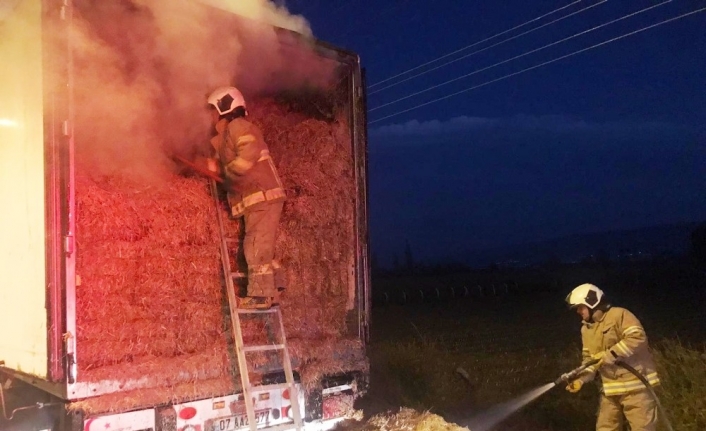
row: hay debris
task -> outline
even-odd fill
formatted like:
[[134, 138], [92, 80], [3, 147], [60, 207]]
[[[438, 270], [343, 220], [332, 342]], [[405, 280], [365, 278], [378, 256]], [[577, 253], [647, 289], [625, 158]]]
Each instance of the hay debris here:
[[324, 375], [339, 374], [352, 371], [368, 372], [369, 364], [364, 352], [362, 342], [357, 339], [341, 339], [325, 338], [316, 340], [293, 339], [289, 343], [289, 351], [295, 358], [301, 358], [296, 364], [301, 376], [301, 382], [307, 390], [316, 386]]
[[421, 412], [408, 408], [402, 408], [398, 413], [394, 414], [385, 413], [374, 416], [358, 429], [361, 431], [468, 431], [468, 428], [462, 427], [455, 424], [446, 422], [442, 417], [431, 413], [429, 411]]

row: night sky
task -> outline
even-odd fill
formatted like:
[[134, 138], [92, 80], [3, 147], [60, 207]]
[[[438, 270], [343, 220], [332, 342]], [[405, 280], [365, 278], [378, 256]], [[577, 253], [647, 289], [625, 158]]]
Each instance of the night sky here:
[[[316, 37], [359, 53], [368, 78], [371, 238], [374, 252], [383, 264], [400, 254], [408, 240], [416, 258], [429, 261], [460, 257], [466, 252], [581, 233], [636, 228], [660, 224], [706, 220], [706, 13], [699, 13], [508, 78], [502, 77], [706, 6], [706, 1], [678, 0], [669, 1], [565, 0], [506, 1], [410, 0], [288, 0], [288, 9], [309, 19]], [[413, 72], [411, 76], [468, 54], [467, 58], [388, 88], [411, 74], [377, 84], [388, 78], [566, 6], [560, 11]], [[651, 6], [647, 11], [492, 68], [498, 63]], [[497, 79], [501, 80], [439, 101], [434, 100]], [[560, 21], [537, 30], [530, 30], [555, 20]], [[429, 101], [428, 105], [394, 115]]]

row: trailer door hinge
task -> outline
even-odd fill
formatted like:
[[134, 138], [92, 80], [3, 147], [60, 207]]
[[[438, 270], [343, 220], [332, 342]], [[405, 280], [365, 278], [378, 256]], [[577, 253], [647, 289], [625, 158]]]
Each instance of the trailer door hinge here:
[[69, 254], [73, 254], [75, 250], [75, 239], [73, 235], [67, 235], [65, 236], [64, 237], [64, 249], [65, 253]]
[[78, 368], [77, 364], [75, 360], [75, 340], [71, 332], [66, 332], [68, 333], [64, 333], [62, 337], [65, 344], [66, 354], [65, 361], [67, 380], [68, 384], [74, 384], [76, 381]]
[[64, 120], [62, 124], [62, 132], [64, 136], [69, 136], [70, 134], [70, 124], [68, 120]]

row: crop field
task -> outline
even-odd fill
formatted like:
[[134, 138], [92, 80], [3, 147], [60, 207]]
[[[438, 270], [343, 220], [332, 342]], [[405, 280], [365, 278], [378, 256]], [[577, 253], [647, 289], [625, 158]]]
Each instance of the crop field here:
[[[580, 363], [580, 320], [563, 302], [565, 296], [578, 283], [590, 281], [603, 287], [611, 296], [613, 304], [630, 309], [642, 320], [654, 349], [663, 382], [660, 395], [676, 430], [706, 430], [706, 372], [706, 275], [687, 267], [672, 264], [604, 270], [572, 268], [553, 271], [543, 284], [539, 277], [519, 277], [518, 273], [474, 274], [428, 277], [390, 277], [372, 282], [376, 300], [374, 307], [370, 350], [372, 374], [369, 395], [360, 403], [368, 415], [402, 406], [431, 411], [462, 425], [471, 417], [551, 381]], [[575, 396], [557, 387], [492, 429], [500, 431], [565, 431], [593, 429], [598, 395], [595, 385], [589, 385]], [[380, 290], [394, 293], [389, 300], [381, 300]]]

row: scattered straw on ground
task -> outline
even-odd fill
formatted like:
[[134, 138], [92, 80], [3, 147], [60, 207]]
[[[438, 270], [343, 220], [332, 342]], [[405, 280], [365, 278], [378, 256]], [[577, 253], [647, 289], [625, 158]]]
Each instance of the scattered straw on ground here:
[[407, 408], [403, 408], [397, 413], [385, 413], [374, 416], [366, 422], [360, 423], [346, 423], [341, 427], [341, 431], [469, 431], [468, 429], [455, 424], [446, 422], [442, 417], [428, 412], [421, 412]]

